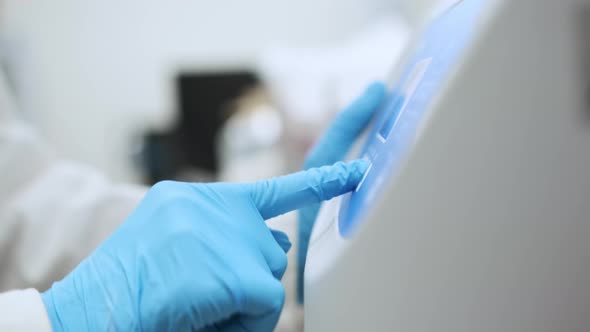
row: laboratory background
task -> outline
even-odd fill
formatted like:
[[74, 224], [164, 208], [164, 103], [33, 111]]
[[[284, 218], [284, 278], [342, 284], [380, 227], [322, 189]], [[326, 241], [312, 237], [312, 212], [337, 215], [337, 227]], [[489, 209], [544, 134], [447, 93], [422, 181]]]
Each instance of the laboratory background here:
[[[20, 110], [64, 156], [85, 162], [101, 169], [115, 180], [148, 183], [164, 178], [176, 177], [214, 179], [226, 176], [241, 176], [230, 169], [235, 163], [245, 170], [249, 160], [227, 160], [245, 155], [252, 157], [257, 150], [270, 151], [269, 147], [288, 135], [293, 135], [294, 149], [305, 149], [334, 112], [351, 100], [372, 80], [385, 78], [406, 40], [404, 26], [396, 14], [399, 7], [395, 0], [300, 1], [296, 3], [255, 0], [220, 2], [186, 1], [153, 2], [149, 1], [59, 1], [54, 3], [4, 0], [1, 9], [1, 42], [2, 64], [16, 92]], [[251, 177], [254, 172], [277, 172], [278, 158], [243, 172]], [[295, 157], [304, 151], [292, 150], [288, 154]]]
[[[365, 167], [348, 194], [333, 198], [314, 210], [303, 276], [297, 272], [298, 220], [304, 220], [304, 209], [265, 221], [272, 228], [285, 232], [293, 242], [282, 283], [287, 293], [277, 332], [305, 331], [434, 331], [590, 331], [590, 217], [590, 121], [590, 0], [266, 0], [236, 1], [0, 0], [0, 77], [5, 77], [17, 114], [42, 137], [43, 150], [48, 147], [62, 160], [69, 160], [101, 174], [87, 187], [126, 183], [143, 190], [162, 180], [197, 182], [251, 182], [301, 170], [312, 147], [339, 114], [374, 83], [388, 91], [361, 136], [342, 139], [353, 143], [346, 159], [359, 158]], [[92, 243], [33, 227], [15, 236], [26, 235], [25, 260], [12, 262], [34, 276], [48, 266], [38, 263], [53, 250], [66, 246], [67, 258], [76, 258], [76, 246]], [[61, 241], [45, 252], [35, 247], [43, 231]], [[342, 150], [342, 142], [326, 140], [323, 145]], [[74, 180], [64, 185], [70, 189], [83, 184]], [[33, 213], [34, 220], [43, 220], [45, 216]], [[92, 209], [83, 216], [94, 218]], [[50, 186], [60, 193], [60, 184]]]
[[[409, 28], [399, 12], [419, 12], [428, 2], [404, 5], [395, 0], [209, 1], [122, 1], [106, 0], [75, 1], [3, 0], [0, 4], [0, 69], [5, 73], [21, 116], [35, 128], [60, 157], [82, 163], [97, 169], [114, 181], [147, 185], [166, 179], [189, 181], [247, 181], [265, 178], [301, 169], [306, 153], [337, 112], [358, 96], [370, 82], [387, 79], [408, 41]], [[285, 309], [277, 330], [289, 331], [301, 328], [301, 309], [296, 305], [294, 264], [290, 264], [283, 282], [287, 290]], [[269, 222], [295, 238], [296, 215], [291, 213]], [[290, 261], [297, 250], [290, 250]]]

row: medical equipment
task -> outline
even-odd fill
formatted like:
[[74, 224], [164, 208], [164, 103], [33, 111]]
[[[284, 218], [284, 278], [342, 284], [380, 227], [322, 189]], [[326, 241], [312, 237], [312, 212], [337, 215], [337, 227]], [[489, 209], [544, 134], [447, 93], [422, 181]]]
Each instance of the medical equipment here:
[[371, 163], [363, 181], [353, 194], [324, 203], [312, 232], [305, 270], [305, 331], [588, 331], [590, 300], [590, 141], [589, 59], [584, 52], [590, 49], [590, 1], [584, 0], [462, 0], [432, 19], [424, 28], [400, 70], [390, 96], [378, 114], [361, 154]]

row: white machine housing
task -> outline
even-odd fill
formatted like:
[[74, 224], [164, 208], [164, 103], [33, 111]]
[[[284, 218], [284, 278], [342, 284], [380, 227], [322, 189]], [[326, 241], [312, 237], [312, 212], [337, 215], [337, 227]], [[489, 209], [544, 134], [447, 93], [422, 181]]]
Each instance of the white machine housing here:
[[324, 205], [315, 226], [308, 254], [305, 276], [305, 331], [503, 332], [510, 331], [590, 332], [590, 94], [590, 0], [488, 0], [478, 22], [474, 36], [430, 106], [428, 120], [404, 157], [401, 166], [387, 181], [357, 230], [348, 237], [340, 236], [337, 219], [340, 201], [336, 199]]

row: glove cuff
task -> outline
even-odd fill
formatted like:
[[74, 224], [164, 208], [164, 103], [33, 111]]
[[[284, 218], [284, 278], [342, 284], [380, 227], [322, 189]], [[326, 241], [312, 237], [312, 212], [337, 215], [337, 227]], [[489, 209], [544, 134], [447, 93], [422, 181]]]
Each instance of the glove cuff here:
[[53, 293], [52, 288], [40, 294], [45, 307], [53, 332], [57, 332], [64, 331], [64, 329], [59, 318], [54, 301]]
[[88, 314], [86, 310], [87, 304], [79, 295], [76, 290], [74, 278], [71, 273], [60, 281], [54, 283], [51, 288], [41, 294], [41, 297], [46, 309], [53, 332], [70, 331], [86, 331], [91, 330], [91, 326], [88, 326], [89, 320]]

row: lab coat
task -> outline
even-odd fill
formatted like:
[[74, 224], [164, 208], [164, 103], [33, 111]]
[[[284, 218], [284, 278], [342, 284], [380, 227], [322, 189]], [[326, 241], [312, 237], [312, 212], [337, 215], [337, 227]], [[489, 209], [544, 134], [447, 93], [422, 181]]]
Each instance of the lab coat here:
[[20, 119], [15, 111], [15, 105], [3, 75], [0, 70], [0, 293], [0, 316], [0, 331], [51, 331], [50, 323], [39, 293], [50, 287], [53, 282], [61, 279], [95, 248], [121, 223], [137, 204], [145, 192], [145, 188], [125, 185], [115, 185], [94, 169], [72, 162], [59, 160], [40, 136], [26, 123]]

